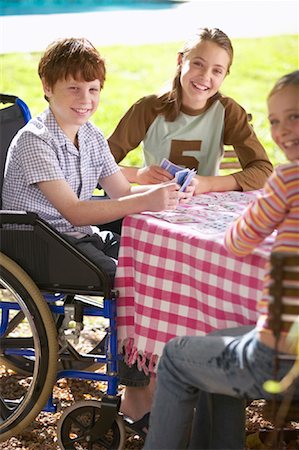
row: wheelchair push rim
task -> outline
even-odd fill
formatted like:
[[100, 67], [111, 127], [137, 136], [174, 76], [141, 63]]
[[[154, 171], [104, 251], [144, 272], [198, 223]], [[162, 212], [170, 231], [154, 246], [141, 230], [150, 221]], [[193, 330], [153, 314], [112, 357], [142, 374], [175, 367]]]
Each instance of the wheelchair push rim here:
[[[53, 390], [53, 386], [56, 380], [57, 366], [57, 355], [58, 349], [56, 328], [51, 313], [38, 288], [29, 276], [13, 261], [5, 255], [1, 254], [0, 275], [1, 291], [5, 294], [0, 300], [1, 327], [0, 344], [1, 364], [5, 363], [6, 352], [11, 354], [20, 352], [25, 358], [29, 358], [33, 367], [32, 376], [17, 374], [8, 370], [0, 379], [0, 442], [4, 441], [24, 430], [36, 417], [44, 406]], [[15, 327], [12, 333], [5, 333], [5, 316], [13, 311], [21, 311], [24, 320], [16, 320], [20, 323], [21, 337], [16, 335]], [[8, 389], [12, 382], [14, 389]]]

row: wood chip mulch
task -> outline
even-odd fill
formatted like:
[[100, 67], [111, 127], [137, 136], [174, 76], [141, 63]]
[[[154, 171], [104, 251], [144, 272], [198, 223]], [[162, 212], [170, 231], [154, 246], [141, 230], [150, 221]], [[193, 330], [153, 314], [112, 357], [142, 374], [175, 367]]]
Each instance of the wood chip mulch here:
[[[90, 399], [99, 399], [104, 387], [100, 382], [81, 380], [72, 380], [60, 379], [54, 387], [53, 396], [58, 405], [56, 413], [41, 412], [30, 426], [20, 434], [4, 442], [0, 443], [0, 450], [61, 450], [57, 443], [56, 428], [59, 420], [64, 409], [76, 401]], [[265, 450], [270, 448], [266, 443], [266, 439], [261, 430], [273, 427], [271, 423], [264, 420], [261, 415], [261, 410], [263, 405], [263, 401], [254, 401], [247, 408], [247, 421], [246, 425], [247, 441], [246, 450], [253, 449], [257, 450], [260, 449]], [[299, 422], [294, 422], [289, 425], [287, 440], [280, 449], [287, 450], [299, 450]], [[141, 450], [143, 446], [143, 441], [139, 436], [131, 434], [127, 434], [125, 450]], [[5, 376], [6, 371], [4, 367], [0, 365], [0, 377]]]

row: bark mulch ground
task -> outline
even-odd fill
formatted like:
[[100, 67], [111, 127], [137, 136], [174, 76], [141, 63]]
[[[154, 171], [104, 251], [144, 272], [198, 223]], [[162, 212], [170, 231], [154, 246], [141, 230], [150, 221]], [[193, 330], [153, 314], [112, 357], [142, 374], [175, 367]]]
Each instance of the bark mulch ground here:
[[[100, 400], [102, 394], [105, 390], [105, 385], [99, 382], [88, 380], [82, 380], [60, 379], [55, 385], [53, 389], [53, 397], [55, 402], [57, 402], [57, 413], [41, 412], [29, 426], [18, 435], [4, 442], [0, 443], [0, 450], [60, 450], [57, 441], [56, 429], [60, 418], [66, 407], [80, 400]], [[247, 408], [246, 433], [247, 431], [247, 445], [245, 450], [265, 450], [270, 449], [263, 442], [265, 435], [259, 431], [272, 427], [271, 423], [264, 420], [261, 414], [263, 404], [262, 400], [252, 402]], [[80, 341], [77, 348], [77, 351], [88, 352], [98, 344], [103, 337], [105, 326], [105, 320], [101, 324], [101, 318], [86, 320], [86, 324], [81, 334]], [[288, 431], [285, 445], [278, 450], [299, 450], [299, 417], [297, 422], [293, 422], [288, 425]], [[11, 390], [15, 392], [17, 380], [17, 375], [11, 371], [7, 371], [5, 367], [0, 365], [0, 392]], [[125, 450], [141, 450], [144, 443], [142, 439], [137, 435], [127, 433]], [[96, 449], [92, 448], [92, 450], [101, 450], [100, 448]]]
[[[59, 450], [57, 443], [56, 428], [60, 417], [64, 409], [75, 401], [90, 399], [100, 399], [100, 395], [103, 389], [103, 385], [98, 382], [82, 380], [72, 380], [60, 379], [54, 387], [54, 399], [58, 401], [58, 408], [56, 413], [41, 412], [31, 424], [20, 434], [4, 442], [0, 443], [0, 450]], [[262, 435], [259, 430], [271, 427], [271, 423], [264, 420], [261, 416], [261, 409], [264, 401], [254, 401], [247, 409], [247, 445], [246, 449], [269, 449], [261, 440]], [[299, 423], [294, 422], [288, 427], [293, 433], [288, 432], [288, 442], [281, 448], [287, 450], [299, 450], [299, 437], [298, 435]], [[140, 450], [143, 446], [143, 441], [139, 436], [128, 433], [126, 443], [125, 450]], [[0, 366], [0, 378], [4, 377], [5, 373], [5, 368]], [[11, 385], [13, 390], [13, 382]]]

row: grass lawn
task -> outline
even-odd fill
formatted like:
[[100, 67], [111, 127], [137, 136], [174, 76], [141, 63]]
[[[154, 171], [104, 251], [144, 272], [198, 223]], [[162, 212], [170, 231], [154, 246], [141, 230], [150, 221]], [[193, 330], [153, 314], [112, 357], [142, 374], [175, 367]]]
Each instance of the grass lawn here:
[[[298, 68], [298, 36], [293, 35], [247, 39], [233, 39], [233, 44], [235, 52], [234, 62], [231, 69], [231, 73], [224, 82], [221, 90], [224, 94], [232, 97], [253, 115], [253, 126], [259, 138], [265, 147], [273, 164], [284, 161], [282, 154], [274, 145], [270, 137], [266, 108], [266, 97], [274, 82], [281, 76]], [[159, 92], [167, 83], [171, 82], [175, 69], [177, 52], [182, 42], [136, 46], [125, 46], [119, 45], [100, 48], [100, 51], [105, 58], [107, 67], [107, 78], [105, 86], [101, 94], [101, 101], [99, 109], [92, 119], [95, 124], [100, 127], [106, 136], [112, 132], [122, 115], [134, 101], [145, 95]], [[37, 53], [0, 54], [0, 62], [2, 70], [2, 93], [17, 95], [27, 103], [33, 116], [41, 112], [48, 105], [43, 98], [40, 81], [37, 72], [37, 67], [41, 54]], [[128, 164], [140, 165], [140, 148], [128, 155], [126, 160]]]

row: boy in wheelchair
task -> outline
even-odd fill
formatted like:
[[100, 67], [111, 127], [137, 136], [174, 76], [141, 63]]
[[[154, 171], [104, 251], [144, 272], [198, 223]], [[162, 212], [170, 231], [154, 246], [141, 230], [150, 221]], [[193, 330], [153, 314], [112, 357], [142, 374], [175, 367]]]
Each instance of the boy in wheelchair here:
[[[93, 46], [86, 39], [63, 39], [50, 45], [40, 61], [38, 71], [42, 82], [45, 98], [49, 103], [49, 107], [44, 113], [33, 119], [19, 133], [10, 148], [3, 188], [3, 209], [34, 211], [60, 232], [64, 234], [78, 247], [112, 276], [115, 272], [119, 237], [101, 233], [90, 225], [103, 224], [121, 218], [128, 214], [136, 213], [146, 210], [174, 209], [178, 199], [178, 186], [170, 183], [153, 188], [132, 187], [122, 175], [101, 132], [88, 121], [99, 105], [100, 92], [105, 82], [105, 67], [104, 60]], [[99, 182], [111, 199], [100, 202], [91, 199], [94, 191]]]
[[[101, 231], [94, 225], [101, 225], [122, 218], [126, 215], [148, 210], [153, 211], [175, 208], [178, 201], [187, 201], [193, 193], [193, 188], [189, 187], [186, 192], [179, 192], [180, 187], [174, 183], [167, 183], [153, 186], [131, 186], [120, 170], [111, 153], [106, 140], [100, 131], [88, 121], [95, 112], [99, 104], [100, 92], [104, 85], [106, 73], [104, 60], [94, 46], [86, 39], [69, 38], [56, 41], [47, 48], [39, 63], [38, 71], [42, 84], [45, 98], [49, 104], [49, 108], [41, 114], [31, 120], [18, 133], [9, 148], [5, 172], [2, 197], [3, 210], [31, 211], [36, 213], [58, 231], [70, 242], [113, 279], [116, 271], [120, 236], [109, 231]], [[136, 419], [149, 409], [148, 405], [151, 400], [151, 392], [147, 393], [149, 380], [146, 376], [133, 368], [129, 372], [136, 408], [140, 408], [132, 419]], [[99, 182], [110, 198], [100, 201], [92, 199], [92, 195]], [[130, 402], [129, 388], [126, 394], [126, 402]], [[122, 377], [120, 372], [120, 382], [129, 386], [130, 381], [122, 382]], [[120, 408], [125, 413], [125, 406]], [[139, 393], [139, 401], [135, 401]]]
[[[264, 389], [264, 383], [276, 375], [281, 394], [293, 395], [297, 402], [299, 395], [298, 359], [299, 329], [298, 261], [299, 253], [299, 79], [298, 70], [279, 79], [267, 98], [272, 138], [285, 154], [290, 163], [279, 166], [266, 182], [264, 190], [242, 215], [232, 223], [225, 236], [226, 249], [241, 258], [249, 253], [277, 228], [277, 233], [272, 251], [272, 272], [270, 272], [270, 260], [266, 268], [263, 291], [258, 303], [259, 318], [256, 327], [248, 332], [248, 327], [220, 331], [207, 336], [187, 336], [175, 338], [166, 344], [158, 367], [156, 392], [144, 449], [221, 449], [245, 449], [245, 399], [271, 398], [271, 394]], [[281, 272], [280, 286], [276, 281]], [[279, 264], [275, 267], [275, 256]], [[288, 386], [292, 388], [291, 393], [287, 391]], [[287, 448], [275, 446], [270, 448]]]

